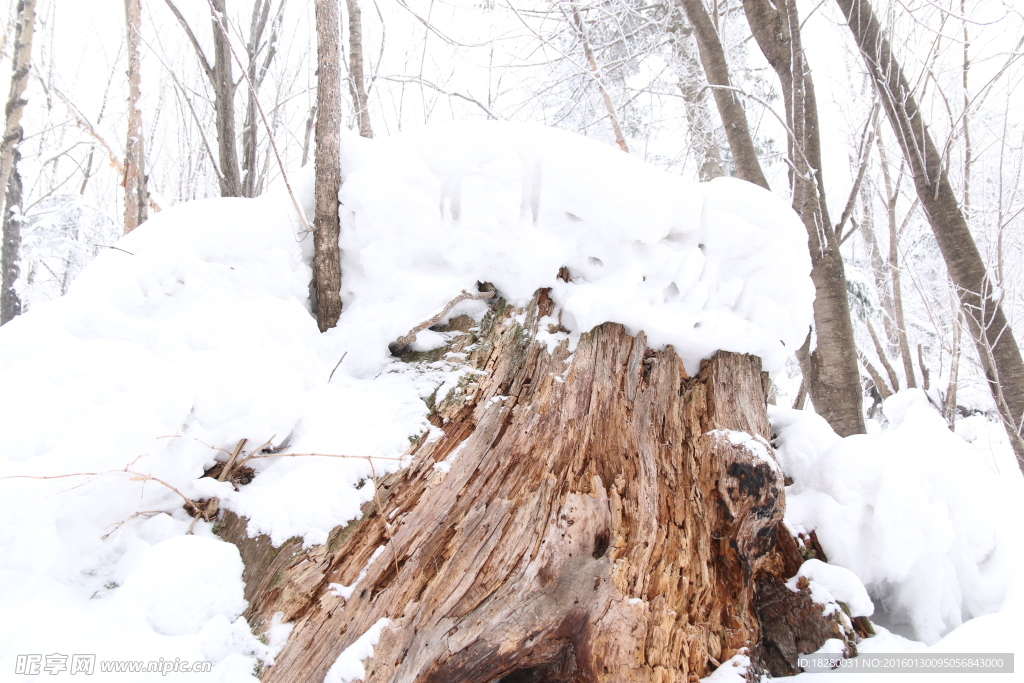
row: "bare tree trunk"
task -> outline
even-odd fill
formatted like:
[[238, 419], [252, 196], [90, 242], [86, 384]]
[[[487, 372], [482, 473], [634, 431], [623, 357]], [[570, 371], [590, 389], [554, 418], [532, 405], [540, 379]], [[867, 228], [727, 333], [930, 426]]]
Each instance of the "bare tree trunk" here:
[[731, 84], [726, 57], [716, 28], [705, 8], [702, 0], [678, 0], [695, 32], [701, 64], [704, 68], [708, 83], [712, 86], [713, 95], [725, 129], [727, 139], [732, 153], [735, 176], [756, 184], [766, 189], [770, 189], [758, 160], [743, 106], [738, 95]]
[[0, 264], [3, 268], [2, 281], [0, 288], [0, 325], [21, 314], [22, 304], [15, 285], [20, 272], [20, 247], [21, 241], [20, 222], [13, 212], [16, 207], [21, 212], [22, 196], [22, 183], [16, 169], [19, 158], [18, 147], [23, 137], [23, 132], [20, 121], [27, 102], [23, 97], [27, 84], [30, 67], [35, 18], [35, 0], [19, 0], [16, 10], [15, 38], [13, 47], [12, 74], [9, 97], [5, 107], [5, 121], [4, 136], [0, 143], [0, 190], [6, 191], [3, 227], [2, 254]]
[[360, 135], [367, 138], [372, 138], [373, 134], [369, 116], [367, 98], [365, 87], [364, 65], [362, 41], [361, 12], [357, 0], [346, 0], [348, 15], [349, 39], [349, 88], [357, 118]]
[[953, 325], [951, 357], [951, 366], [949, 380], [943, 402], [943, 415], [950, 428], [954, 428], [958, 412], [957, 407], [957, 391], [962, 339], [962, 327], [960, 319], [961, 313], [955, 302], [951, 301]]
[[[233, 78], [229, 37], [219, 24], [215, 15], [211, 19], [213, 36], [214, 54], [214, 61], [210, 71], [210, 78], [214, 93], [214, 103], [221, 175], [221, 196], [243, 196], [237, 152], [234, 101], [236, 86]], [[220, 15], [222, 21], [226, 23], [226, 0], [211, 0], [212, 12]]]
[[[238, 546], [244, 560], [249, 622], [266, 626], [276, 612], [295, 625], [287, 645], [262, 676], [264, 683], [321, 681], [341, 651], [381, 619], [391, 620], [366, 665], [366, 682], [481, 683], [502, 681], [597, 682], [662, 682], [695, 680], [744, 647], [759, 665], [776, 674], [794, 673], [796, 652], [816, 649], [829, 637], [850, 637], [811, 603], [807, 591], [798, 594], [783, 587], [803, 559], [780, 523], [784, 507], [782, 473], [772, 461], [759, 359], [723, 353], [704, 363], [697, 377], [688, 377], [674, 351], [647, 349], [644, 336], [628, 337], [621, 325], [605, 324], [582, 336], [574, 354], [563, 344], [551, 352], [535, 339], [539, 321], [554, 308], [544, 289], [525, 311], [498, 302], [480, 326], [463, 316], [450, 327], [461, 332], [443, 352], [462, 350], [477, 373], [461, 395], [439, 401], [431, 418], [441, 437], [421, 440], [410, 449], [412, 466], [379, 482], [377, 502], [366, 505], [363, 518], [333, 531], [326, 545], [303, 551], [300, 538], [273, 550], [265, 537], [249, 538], [244, 520], [228, 515], [218, 533]], [[729, 441], [732, 432], [743, 432], [757, 444], [752, 450]], [[347, 600], [330, 589], [331, 582], [353, 587]]]
[[905, 157], [913, 173], [917, 191], [956, 290], [970, 332], [975, 341], [996, 405], [1005, 424], [1020, 465], [1024, 471], [1024, 362], [988, 273], [951, 186], [940, 154], [928, 132], [916, 100], [867, 0], [836, 0], [843, 12], [874, 82]]
[[847, 295], [845, 272], [837, 236], [828, 215], [823, 184], [819, 127], [814, 87], [801, 45], [800, 27], [795, 0], [781, 0], [772, 5], [766, 0], [744, 0], [743, 4], [750, 27], [762, 51], [778, 76], [782, 87], [791, 135], [789, 141], [790, 175], [793, 192], [793, 208], [801, 217], [807, 229], [812, 266], [811, 278], [815, 286], [814, 314], [816, 346], [801, 364], [803, 373], [810, 377], [809, 391], [816, 411], [842, 436], [865, 432], [856, 346]]
[[147, 180], [145, 169], [144, 141], [142, 127], [142, 117], [139, 108], [141, 72], [139, 45], [141, 25], [141, 11], [140, 0], [125, 0], [128, 66], [129, 95], [128, 100], [128, 133], [125, 151], [125, 171], [124, 180], [125, 202], [125, 214], [124, 228], [126, 233], [131, 231], [147, 219], [148, 203]]
[[314, 258], [313, 271], [317, 321], [321, 332], [334, 327], [341, 313], [340, 284], [341, 277], [339, 241], [340, 229], [338, 197], [341, 183], [340, 161], [341, 109], [341, 88], [339, 12], [337, 0], [315, 0], [315, 10], [317, 37], [317, 117], [315, 127], [315, 177]]
[[23, 195], [22, 179], [18, 171], [18, 164], [20, 160], [20, 152], [14, 148], [10, 177], [6, 194], [6, 208], [3, 219], [3, 230], [2, 253], [0, 257], [0, 267], [2, 267], [2, 286], [0, 286], [0, 325], [5, 324], [22, 313], [22, 303], [16, 284], [20, 274], [21, 218]]

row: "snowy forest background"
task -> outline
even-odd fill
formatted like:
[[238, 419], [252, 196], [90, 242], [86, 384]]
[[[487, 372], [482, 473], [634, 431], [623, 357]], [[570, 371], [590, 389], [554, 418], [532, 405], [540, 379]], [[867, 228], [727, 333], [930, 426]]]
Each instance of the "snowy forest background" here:
[[[704, 180], [733, 173], [729, 149], [698, 58], [693, 32], [674, 3], [612, 2], [579, 3], [425, 2], [379, 1], [362, 4], [362, 44], [369, 123], [378, 138], [436, 121], [481, 118], [543, 123], [616, 144], [616, 126], [629, 153], [684, 177]], [[907, 385], [924, 387], [948, 419], [994, 409], [972, 344], [968, 343], [941, 257], [913, 188], [913, 182], [838, 9], [832, 2], [799, 2], [803, 41], [818, 91], [826, 197], [833, 222], [841, 222], [846, 275], [868, 414], [875, 417], [880, 399]], [[24, 187], [22, 203], [8, 209], [8, 219], [22, 222], [19, 290], [25, 311], [63, 294], [80, 270], [124, 231], [123, 169], [127, 131], [127, 74], [124, 9], [120, 1], [40, 1], [19, 168]], [[878, 11], [908, 75], [1012, 324], [1021, 319], [1024, 123], [1020, 92], [1024, 14], [1018, 2], [879, 2]], [[236, 56], [247, 68], [270, 129], [264, 126], [237, 63], [232, 65], [237, 156], [244, 182], [229, 193], [254, 196], [311, 159], [316, 65], [312, 3], [295, 0], [228, 0], [226, 20]], [[141, 3], [141, 113], [151, 210], [221, 193], [214, 91], [171, 5], [178, 10], [206, 55], [214, 54], [208, 0]], [[764, 173], [776, 193], [789, 193], [785, 119], [778, 80], [753, 41], [739, 0], [724, 0], [709, 7], [724, 43], [732, 76], [741, 92]], [[788, 383], [780, 381], [781, 400], [794, 401], [801, 379], [794, 361]], [[10, 59], [15, 8], [11, 2], [5, 20], [3, 55]], [[358, 129], [356, 110], [347, 100], [347, 124]]]
[[[306, 233], [313, 216], [318, 53], [314, 0], [35, 0], [35, 31], [22, 101], [21, 134], [4, 208], [4, 328], [0, 333], [0, 479], [0, 602], [13, 614], [0, 629], [0, 664], [38, 648], [94, 646], [135, 658], [134, 650], [215, 661], [222, 680], [249, 680], [255, 666], [270, 666], [292, 626], [276, 622], [261, 634], [243, 618], [241, 556], [214, 534], [217, 506], [247, 519], [249, 534], [317, 549], [377, 495], [377, 477], [410, 465], [403, 455], [436, 437], [437, 398], [471, 393], [466, 353], [446, 351], [455, 332], [424, 329], [407, 358], [388, 346], [466, 288], [487, 281], [515, 306], [547, 287], [560, 309], [535, 339], [568, 355], [585, 331], [607, 319], [644, 330], [651, 348], [671, 342], [690, 373], [715, 349], [757, 354], [772, 373], [771, 444], [787, 487], [785, 523], [794, 534], [815, 531], [833, 566], [806, 580], [829, 589], [820, 604], [845, 603], [879, 627], [861, 652], [1019, 649], [1022, 551], [1017, 517], [1024, 443], [1006, 431], [976, 344], [913, 173], [840, 9], [845, 0], [786, 0], [805, 54], [806, 78], [781, 84], [744, 12], [769, 3], [747, 0], [522, 2], [498, 0], [348, 0], [342, 4], [342, 170], [342, 318], [324, 324], [310, 296], [319, 250]], [[942, 170], [982, 257], [991, 291], [1019, 340], [1024, 332], [1024, 5], [1014, 0], [878, 0], [873, 4], [941, 157]], [[812, 405], [816, 381], [805, 381], [807, 347], [823, 354], [834, 332], [806, 338], [812, 288], [804, 237], [818, 234], [837, 242], [846, 275], [813, 285], [848, 302], [853, 344], [838, 355], [854, 372], [834, 406]], [[733, 101], [742, 104], [757, 159], [733, 158], [735, 121], [723, 121], [693, 13], [700, 12], [720, 38]], [[825, 209], [806, 200], [811, 134], [787, 110], [784, 89], [814, 80]], [[22, 2], [9, 2], [0, 53], [11, 64]], [[482, 326], [491, 292], [480, 291], [454, 309]], [[377, 621], [347, 673], [330, 680], [354, 680], [385, 625]], [[775, 195], [719, 176], [749, 177], [752, 160]], [[223, 477], [237, 457], [253, 464], [242, 485]], [[327, 592], [346, 602], [380, 550], [349, 583]], [[592, 140], [530, 126], [483, 126], [489, 120], [554, 127]], [[443, 480], [457, 451], [428, 468]], [[829, 225], [803, 229], [827, 213]]]

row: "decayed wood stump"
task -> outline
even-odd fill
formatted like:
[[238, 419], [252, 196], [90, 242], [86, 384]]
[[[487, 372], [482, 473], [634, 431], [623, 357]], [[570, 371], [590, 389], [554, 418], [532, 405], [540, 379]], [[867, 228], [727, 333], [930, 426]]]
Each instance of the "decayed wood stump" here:
[[[250, 623], [265, 625], [277, 611], [296, 626], [275, 664], [262, 672], [262, 681], [320, 681], [340, 653], [383, 616], [391, 619], [366, 667], [368, 681], [470, 683], [529, 681], [694, 681], [746, 646], [756, 661], [762, 650], [759, 593], [780, 604], [811, 600], [780, 585], [799, 565], [799, 555], [777, 549], [776, 534], [784, 510], [782, 474], [771, 459], [729, 439], [725, 429], [750, 434], [771, 453], [760, 362], [756, 357], [719, 353], [690, 378], [673, 350], [648, 350], [643, 334], [631, 338], [620, 325], [605, 324], [582, 336], [573, 354], [564, 342], [551, 353], [534, 339], [539, 320], [553, 309], [544, 290], [523, 313], [498, 302], [479, 328], [458, 337], [449, 349], [468, 351], [468, 364], [484, 373], [469, 374], [461, 393], [437, 401], [432, 419], [445, 434], [412, 447], [413, 466], [379, 482], [382, 510], [368, 503], [362, 519], [332, 533], [327, 544], [304, 553], [297, 538], [274, 550], [266, 538], [248, 539], [244, 521], [228, 514], [218, 533], [239, 545], [245, 564]], [[818, 647], [838, 630], [806, 608], [814, 625], [804, 647]], [[356, 586], [347, 602], [327, 588], [330, 583]], [[794, 656], [773, 644], [772, 661]]]

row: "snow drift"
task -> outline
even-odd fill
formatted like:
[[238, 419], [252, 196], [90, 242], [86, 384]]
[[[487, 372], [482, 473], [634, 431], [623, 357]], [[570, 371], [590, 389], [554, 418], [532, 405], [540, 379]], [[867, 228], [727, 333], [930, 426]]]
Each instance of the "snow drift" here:
[[921, 390], [909, 389], [888, 398], [882, 408], [890, 424], [878, 433], [839, 438], [820, 417], [803, 411], [769, 408], [780, 462], [795, 483], [787, 489], [786, 523], [797, 532], [815, 530], [830, 562], [852, 571], [867, 588], [876, 605], [872, 619], [898, 633], [931, 644], [968, 619], [998, 611], [1011, 587], [1020, 535], [1010, 522], [1017, 516], [1013, 507], [1022, 490], [1019, 472], [1000, 425], [986, 423], [983, 417], [971, 418], [974, 444], [951, 432]]

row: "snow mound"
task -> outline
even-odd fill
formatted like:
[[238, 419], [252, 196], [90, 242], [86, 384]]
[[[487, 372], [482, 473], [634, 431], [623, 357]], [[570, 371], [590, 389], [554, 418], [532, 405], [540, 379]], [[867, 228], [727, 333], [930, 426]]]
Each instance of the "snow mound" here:
[[[786, 523], [797, 532], [815, 530], [830, 562], [852, 571], [867, 588], [876, 605], [873, 620], [897, 632], [931, 644], [966, 620], [999, 610], [1011, 586], [1016, 559], [1013, 553], [1020, 536], [1009, 524], [1016, 517], [1010, 502], [1019, 499], [1022, 481], [1007, 443], [994, 450], [969, 444], [953, 433], [919, 390], [906, 390], [888, 399], [883, 409], [892, 423], [878, 434], [842, 438], [824, 433], [820, 418], [803, 412], [769, 407], [781, 463], [795, 482], [787, 491]], [[815, 570], [812, 580], [827, 584], [829, 579]]]
[[[806, 335], [812, 294], [804, 228], [783, 201], [752, 185], [727, 178], [702, 186], [663, 173], [613, 149], [566, 133], [526, 126], [458, 123], [388, 140], [346, 139], [341, 209], [345, 307], [337, 328], [321, 335], [308, 309], [312, 238], [302, 234], [290, 200], [281, 189], [257, 199], [207, 199], [162, 211], [95, 260], [61, 299], [39, 307], [0, 329], [0, 603], [0, 670], [20, 653], [95, 652], [100, 660], [180, 659], [212, 661], [216, 680], [247, 679], [257, 656], [268, 662], [273, 652], [253, 638], [244, 621], [238, 552], [213, 537], [211, 525], [188, 517], [182, 500], [218, 496], [221, 506], [249, 518], [249, 534], [266, 534], [275, 545], [297, 536], [308, 546], [324, 542], [331, 529], [358, 516], [361, 505], [372, 499], [371, 473], [395, 471], [410, 440], [430, 429], [423, 397], [458, 382], [456, 366], [410, 367], [389, 357], [388, 345], [477, 281], [489, 281], [515, 303], [525, 302], [538, 287], [550, 287], [572, 338], [609, 319], [646, 333], [654, 345], [673, 344], [691, 371], [717, 349], [760, 354], [768, 368], [777, 368]], [[245, 455], [264, 445], [280, 455], [250, 461], [256, 478], [240, 488], [202, 475], [242, 443]], [[312, 211], [312, 176], [310, 170], [291, 174], [301, 205]], [[451, 312], [483, 316], [487, 305], [469, 301]], [[571, 283], [555, 278], [561, 265], [570, 269]]]
[[[379, 368], [381, 350], [463, 289], [472, 289], [477, 281], [490, 282], [513, 303], [526, 303], [538, 287], [550, 287], [566, 328], [578, 335], [606, 321], [622, 323], [631, 334], [644, 330], [651, 346], [673, 345], [691, 373], [718, 349], [757, 354], [769, 370], [776, 371], [807, 334], [813, 297], [805, 228], [784, 201], [755, 185], [726, 177], [701, 185], [661, 171], [606, 145], [563, 131], [527, 125], [489, 122], [458, 122], [382, 140], [348, 139], [343, 147], [342, 228], [344, 313], [338, 334], [352, 350], [352, 368]], [[371, 336], [374, 343], [357, 350], [354, 333]], [[569, 267], [571, 282], [556, 277], [561, 266]]]

